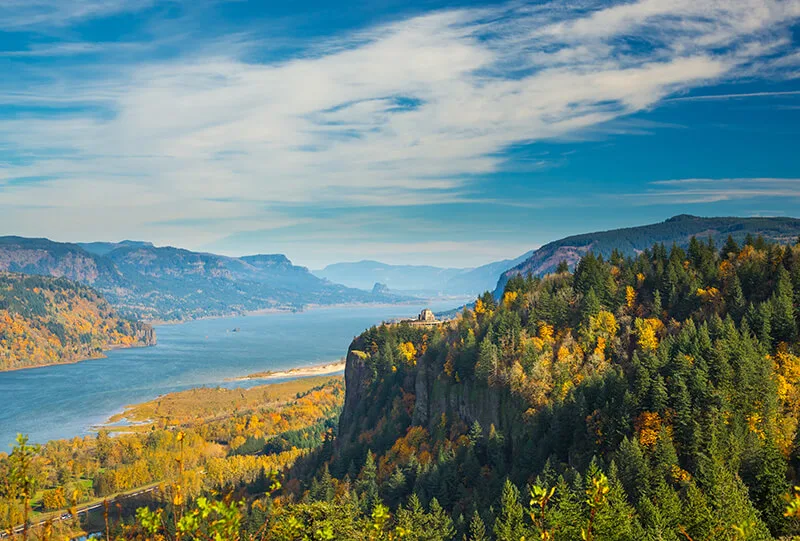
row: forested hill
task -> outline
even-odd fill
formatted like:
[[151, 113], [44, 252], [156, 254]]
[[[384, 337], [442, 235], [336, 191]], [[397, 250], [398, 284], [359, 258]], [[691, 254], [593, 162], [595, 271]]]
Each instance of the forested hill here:
[[147, 242], [125, 241], [118, 243], [89, 243], [82, 245], [18, 237], [0, 237], [0, 270], [30, 274], [61, 276], [90, 285], [99, 291], [123, 314], [136, 319], [155, 320], [181, 320], [209, 316], [218, 316], [264, 309], [298, 309], [311, 304], [390, 302], [401, 300], [400, 296], [384, 293], [372, 293], [349, 288], [317, 278], [304, 267], [295, 266], [283, 255], [258, 255], [236, 258], [169, 247], [156, 247]]
[[104, 350], [116, 347], [129, 347], [155, 344], [155, 333], [149, 325], [120, 318], [109, 304], [93, 289], [65, 279], [0, 272], [0, 371], [74, 361], [100, 356]]
[[329, 528], [335, 539], [358, 539], [359, 528], [376, 528], [412, 539], [443, 540], [595, 539], [600, 540], [685, 539], [764, 540], [800, 533], [798, 498], [791, 489], [800, 482], [800, 345], [798, 338], [800, 291], [800, 243], [777, 245], [759, 239], [742, 246], [731, 239], [717, 246], [692, 239], [687, 248], [655, 246], [634, 257], [585, 255], [574, 270], [540, 277], [514, 277], [507, 283], [500, 302], [487, 293], [455, 320], [433, 329], [390, 324], [372, 328], [354, 340], [347, 355], [345, 404], [336, 442], [304, 466], [317, 475], [295, 491], [305, 499], [272, 518], [275, 531], [298, 520], [306, 532]]
[[496, 294], [501, 294], [506, 281], [513, 275], [541, 275], [554, 271], [563, 260], [572, 268], [582, 256], [590, 250], [596, 254], [608, 257], [615, 249], [626, 255], [634, 255], [657, 243], [662, 243], [669, 248], [673, 243], [685, 248], [692, 236], [705, 240], [712, 238], [718, 246], [730, 235], [741, 244], [749, 234], [754, 237], [761, 236], [768, 240], [783, 242], [793, 241], [800, 236], [800, 219], [779, 217], [767, 218], [716, 217], [706, 218], [688, 215], [678, 215], [660, 223], [642, 226], [576, 235], [549, 243], [536, 250], [524, 261], [510, 268], [502, 274], [497, 285]]

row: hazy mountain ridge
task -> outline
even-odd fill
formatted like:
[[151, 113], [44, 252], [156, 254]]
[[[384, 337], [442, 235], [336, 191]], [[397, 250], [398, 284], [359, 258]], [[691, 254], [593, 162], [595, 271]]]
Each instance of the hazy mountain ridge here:
[[100, 241], [92, 242], [80, 242], [76, 244], [85, 250], [91, 253], [102, 256], [107, 254], [113, 250], [123, 247], [153, 247], [152, 243], [144, 241], [123, 240], [119, 242], [104, 242]]
[[493, 287], [500, 273], [526, 259], [533, 252], [529, 252], [517, 258], [499, 261], [473, 268], [445, 268], [423, 265], [394, 265], [371, 260], [337, 263], [312, 272], [317, 276], [352, 287], [371, 291], [376, 283], [384, 284], [391, 290], [410, 294], [459, 295], [468, 295], [477, 294]]
[[299, 309], [310, 304], [329, 304], [363, 302], [394, 302], [402, 299], [398, 296], [386, 293], [374, 294], [331, 283], [314, 276], [305, 267], [295, 266], [283, 255], [254, 255], [237, 258], [170, 247], [156, 247], [147, 242], [125, 241], [118, 243], [85, 243], [86, 248], [76, 244], [52, 242], [46, 239], [28, 239], [20, 237], [1, 237], [0, 242], [0, 270], [63, 277], [94, 286], [124, 314], [138, 319], [155, 320], [178, 320], [270, 309]]
[[739, 243], [748, 235], [761, 235], [766, 239], [783, 242], [797, 239], [800, 234], [800, 219], [780, 217], [763, 218], [719, 217], [699, 217], [685, 214], [672, 217], [663, 222], [633, 227], [575, 235], [551, 242], [534, 251], [528, 258], [502, 273], [495, 289], [496, 294], [501, 293], [508, 279], [514, 275], [543, 275], [554, 271], [561, 261], [566, 261], [571, 268], [590, 250], [597, 255], [608, 257], [615, 249], [626, 255], [634, 255], [660, 242], [668, 247], [674, 243], [682, 247], [686, 247], [693, 236], [706, 241], [711, 236], [717, 245], [722, 245], [730, 234]]
[[155, 343], [155, 333], [149, 325], [121, 318], [105, 299], [95, 290], [87, 286], [62, 278], [1, 272], [0, 277], [0, 370], [4, 370], [75, 361], [100, 356], [104, 350], [113, 348], [151, 345]]

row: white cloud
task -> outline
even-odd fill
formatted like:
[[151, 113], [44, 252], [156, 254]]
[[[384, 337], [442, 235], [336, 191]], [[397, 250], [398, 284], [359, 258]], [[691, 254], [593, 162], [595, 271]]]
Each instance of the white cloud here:
[[713, 203], [727, 201], [747, 200], [763, 198], [779, 198], [800, 199], [800, 178], [692, 178], [657, 181], [651, 182], [652, 188], [642, 193], [626, 194], [627, 199], [641, 205], [688, 204]]
[[[766, 54], [772, 66], [791, 53], [786, 28], [800, 16], [800, 0], [644, 0], [614, 6], [550, 4], [536, 7], [445, 11], [419, 16], [324, 41], [301, 55], [265, 64], [248, 60], [259, 43], [234, 36], [178, 58], [116, 65], [111, 62], [32, 76], [27, 83], [0, 81], [0, 104], [52, 108], [81, 107], [70, 112], [26, 113], [0, 119], [0, 155], [15, 158], [0, 166], [0, 226], [20, 234], [52, 234], [53, 229], [88, 239], [96, 229], [90, 217], [103, 219], [105, 236], [169, 238], [191, 248], [239, 232], [297, 223], [290, 211], [272, 212], [279, 205], [388, 206], [471, 201], [470, 178], [503, 168], [502, 150], [515, 143], [568, 137], [644, 109], [681, 92], [757, 71]], [[6, 26], [53, 25], [142, 7], [127, 0], [23, 3], [15, 1], [0, 8]], [[14, 182], [23, 177], [45, 179], [36, 183]]]
[[53, 28], [62, 27], [84, 20], [113, 15], [125, 12], [135, 12], [149, 7], [153, 2], [149, 0], [3, 0], [0, 4], [0, 28], [15, 31], [26, 29], [47, 31]]

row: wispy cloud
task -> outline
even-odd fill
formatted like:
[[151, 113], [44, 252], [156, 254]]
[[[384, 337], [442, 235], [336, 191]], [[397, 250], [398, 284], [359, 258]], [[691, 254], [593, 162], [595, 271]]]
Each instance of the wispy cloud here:
[[[22, 233], [41, 233], [44, 224], [69, 222], [74, 230], [94, 231], [97, 217], [105, 219], [107, 236], [165, 236], [164, 223], [171, 224], [170, 239], [192, 246], [259, 229], [259, 221], [292, 223], [291, 212], [270, 210], [300, 204], [349, 207], [463, 203], [482, 199], [473, 190], [474, 178], [504, 169], [504, 152], [510, 145], [572, 137], [650, 108], [679, 93], [758, 71], [758, 65], [792, 55], [789, 26], [800, 17], [799, 0], [641, 0], [617, 5], [552, 3], [543, 5], [449, 10], [425, 14], [323, 40], [295, 55], [266, 63], [252, 60], [265, 38], [251, 35], [214, 36], [214, 47], [187, 47], [181, 57], [115, 64], [110, 56], [91, 66], [28, 74], [28, 81], [0, 81], [0, 103], [21, 110], [0, 120], [0, 154], [12, 157], [0, 166], [0, 205], [3, 227]], [[0, 6], [0, 27], [39, 28], [141, 9], [144, 4], [126, 0], [13, 2]], [[96, 45], [55, 45], [29, 53], [78, 54]], [[22, 206], [32, 200], [52, 208], [45, 213]], [[26, 177], [53, 179], [33, 184], [9, 181]], [[721, 193], [696, 193], [695, 199], [721, 197]]]
[[65, 27], [80, 21], [113, 15], [120, 13], [140, 11], [152, 5], [154, 1], [148, 0], [71, 0], [67, 1], [57, 0], [4, 0], [0, 5], [0, 28], [7, 30], [17, 31], [25, 29], [47, 31], [53, 28]]
[[767, 91], [763, 92], [757, 92], [741, 93], [708, 95], [688, 96], [669, 98], [663, 101], [671, 102], [675, 102], [721, 100], [740, 99], [756, 97], [775, 97], [800, 96], [800, 91]]
[[662, 205], [715, 203], [725, 201], [747, 200], [763, 198], [781, 198], [800, 199], [800, 178], [693, 178], [656, 181], [650, 183], [651, 188], [645, 192], [625, 194], [627, 198], [634, 203], [642, 205]]

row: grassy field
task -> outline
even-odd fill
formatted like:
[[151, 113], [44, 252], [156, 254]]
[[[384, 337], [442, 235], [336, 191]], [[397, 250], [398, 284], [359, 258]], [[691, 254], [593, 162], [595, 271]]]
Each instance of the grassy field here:
[[147, 431], [153, 426], [192, 425], [219, 419], [232, 415], [267, 406], [279, 406], [293, 400], [296, 396], [333, 380], [341, 380], [343, 376], [332, 376], [328, 375], [304, 378], [278, 383], [258, 386], [247, 389], [209, 388], [197, 388], [165, 395], [148, 402], [129, 406], [121, 413], [113, 416], [103, 428], [113, 432]]

